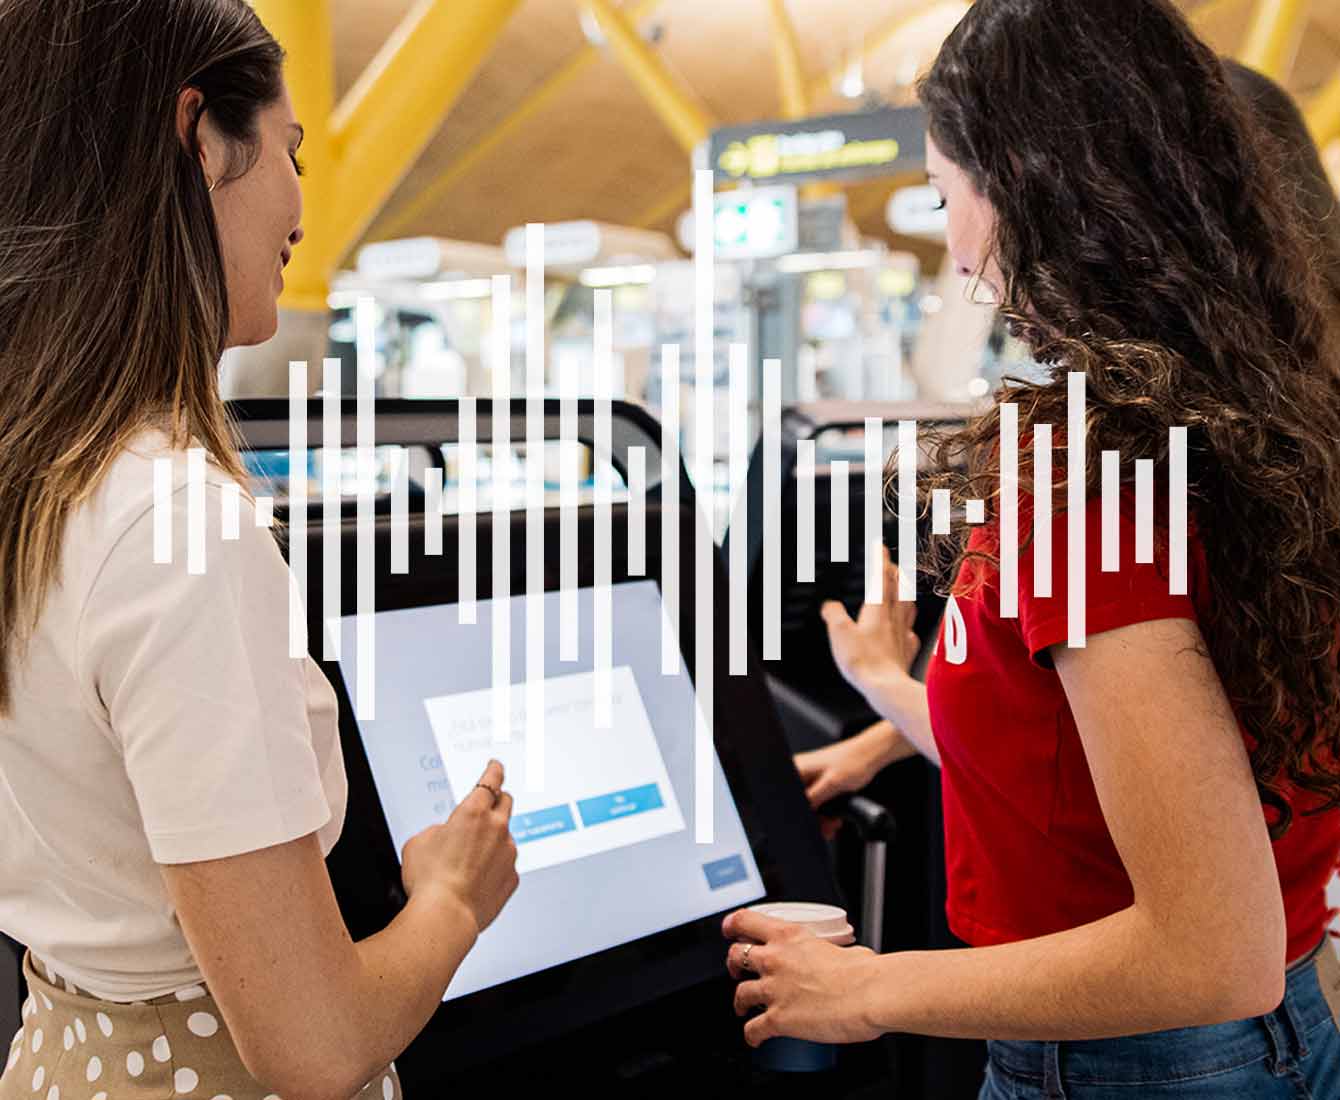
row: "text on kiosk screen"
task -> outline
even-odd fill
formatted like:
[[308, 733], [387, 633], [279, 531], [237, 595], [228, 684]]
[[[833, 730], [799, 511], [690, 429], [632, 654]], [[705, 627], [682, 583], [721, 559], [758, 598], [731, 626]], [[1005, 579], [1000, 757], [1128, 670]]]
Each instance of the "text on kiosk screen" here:
[[[560, 660], [560, 592], [544, 593], [544, 735], [540, 776], [530, 776], [526, 732], [526, 596], [507, 600], [512, 676], [510, 740], [493, 738], [492, 664], [494, 601], [479, 601], [475, 623], [460, 624], [457, 604], [378, 612], [375, 617], [375, 720], [359, 720], [360, 733], [397, 853], [419, 830], [444, 819], [479, 779], [490, 756], [501, 760], [514, 801], [512, 832], [518, 848], [519, 888], [456, 973], [444, 999], [452, 999], [757, 900], [765, 890], [719, 762], [713, 752], [713, 843], [696, 843], [693, 824], [694, 692], [681, 660], [675, 676], [661, 673], [661, 598], [654, 581], [636, 581], [612, 586], [611, 728], [596, 729], [592, 589], [578, 589], [578, 660]], [[341, 671], [351, 699], [357, 699], [356, 615], [339, 619]]]

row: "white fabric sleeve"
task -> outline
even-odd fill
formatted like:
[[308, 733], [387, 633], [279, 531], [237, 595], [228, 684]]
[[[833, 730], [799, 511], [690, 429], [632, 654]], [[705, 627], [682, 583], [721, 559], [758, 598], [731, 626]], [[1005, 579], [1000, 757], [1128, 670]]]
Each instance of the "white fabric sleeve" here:
[[187, 489], [181, 486], [172, 496], [172, 563], [154, 564], [154, 524], [152, 508], [134, 522], [111, 550], [92, 586], [80, 620], [76, 656], [82, 682], [93, 686], [115, 739], [120, 743], [153, 858], [159, 863], [181, 863], [226, 857], [271, 846], [315, 832], [330, 819], [306, 707], [304, 660], [289, 657], [290, 573], [269, 529], [255, 527], [255, 510], [242, 496], [238, 540], [224, 541], [221, 528], [221, 486], [206, 484], [205, 573], [191, 576], [187, 567]]

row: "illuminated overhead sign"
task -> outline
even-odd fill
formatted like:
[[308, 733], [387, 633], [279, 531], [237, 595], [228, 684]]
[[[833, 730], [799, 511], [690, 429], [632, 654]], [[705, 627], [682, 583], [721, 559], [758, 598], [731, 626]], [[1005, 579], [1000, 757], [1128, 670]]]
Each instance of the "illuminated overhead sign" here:
[[[714, 197], [714, 251], [717, 259], [734, 260], [773, 258], [794, 252], [800, 244], [799, 216], [796, 189], [790, 186], [772, 187], [745, 187], [717, 193]], [[695, 246], [693, 212], [691, 208], [681, 216], [677, 228], [680, 245], [691, 254]]]
[[925, 112], [918, 106], [819, 117], [802, 120], [728, 127], [712, 132], [708, 160], [720, 179], [789, 182], [825, 179], [862, 179], [922, 169], [925, 161]]
[[715, 214], [715, 245], [717, 257], [724, 259], [741, 259], [774, 257], [794, 251], [798, 243], [796, 192], [792, 186], [729, 191], [714, 196]]

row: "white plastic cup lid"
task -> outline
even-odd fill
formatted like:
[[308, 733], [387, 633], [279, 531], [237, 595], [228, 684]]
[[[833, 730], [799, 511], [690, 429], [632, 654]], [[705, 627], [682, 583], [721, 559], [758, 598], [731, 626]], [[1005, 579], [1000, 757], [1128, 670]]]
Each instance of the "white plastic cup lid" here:
[[765, 916], [803, 925], [819, 938], [838, 943], [850, 943], [854, 941], [854, 931], [848, 920], [846, 911], [840, 907], [818, 903], [790, 902], [764, 902], [748, 908]]

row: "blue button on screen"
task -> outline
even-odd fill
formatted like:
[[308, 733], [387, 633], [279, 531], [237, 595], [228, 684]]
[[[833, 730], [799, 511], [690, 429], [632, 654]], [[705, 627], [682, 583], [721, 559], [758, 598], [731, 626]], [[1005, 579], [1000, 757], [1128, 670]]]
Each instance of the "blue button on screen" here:
[[715, 890], [747, 879], [747, 870], [741, 855], [733, 855], [729, 857], [704, 864], [703, 868], [710, 890]]
[[583, 824], [587, 827], [663, 807], [663, 803], [657, 783], [646, 785], [579, 801], [577, 805]]
[[510, 823], [511, 834], [518, 845], [577, 829], [569, 805], [563, 804], [524, 814], [513, 814]]

